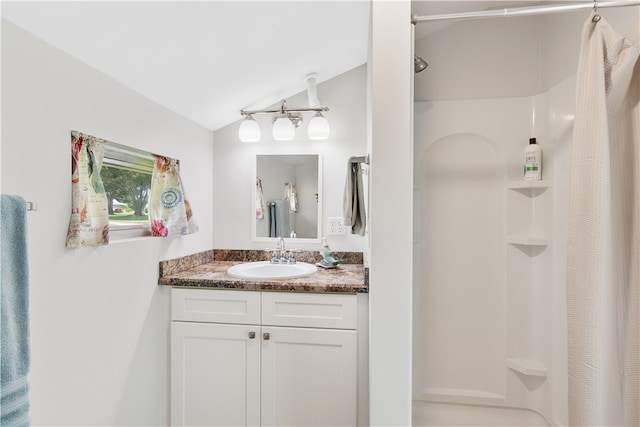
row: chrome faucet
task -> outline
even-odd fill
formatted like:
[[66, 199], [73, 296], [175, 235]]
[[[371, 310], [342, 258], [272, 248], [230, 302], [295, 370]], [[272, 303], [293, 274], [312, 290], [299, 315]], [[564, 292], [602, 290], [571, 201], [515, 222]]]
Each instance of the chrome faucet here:
[[279, 236], [276, 241], [276, 247], [272, 250], [272, 254], [271, 263], [273, 264], [277, 264], [282, 263], [285, 259], [284, 255], [285, 249], [285, 244], [284, 239], [280, 236]]
[[272, 257], [270, 262], [273, 264], [280, 264], [284, 263], [289, 264], [296, 264], [295, 253], [300, 251], [292, 248], [287, 254], [284, 238], [278, 237], [276, 241], [276, 246], [272, 251]]
[[283, 258], [285, 250], [285, 242], [283, 237], [279, 236], [276, 243], [280, 258]]

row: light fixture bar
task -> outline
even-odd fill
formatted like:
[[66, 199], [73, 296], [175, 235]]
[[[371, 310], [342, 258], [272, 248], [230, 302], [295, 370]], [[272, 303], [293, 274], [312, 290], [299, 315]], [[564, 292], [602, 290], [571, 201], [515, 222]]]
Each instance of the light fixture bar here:
[[281, 108], [277, 109], [265, 110], [241, 110], [240, 112], [242, 116], [246, 116], [254, 114], [267, 114], [280, 113], [287, 114], [285, 113], [306, 112], [324, 112], [329, 111], [329, 107], [319, 107], [297, 108], [293, 109], [287, 108], [286, 101], [282, 100]]
[[256, 121], [253, 116], [256, 114], [272, 114], [272, 131], [273, 139], [277, 141], [287, 141], [292, 140], [295, 136], [295, 129], [299, 127], [303, 121], [303, 112], [315, 112], [308, 125], [307, 132], [309, 139], [314, 140], [324, 140], [329, 138], [330, 132], [329, 123], [322, 113], [330, 110], [328, 107], [318, 106], [291, 109], [287, 108], [287, 102], [283, 98], [279, 109], [249, 110], [241, 110], [240, 112], [244, 119], [241, 123], [238, 130], [239, 138], [242, 142], [257, 142], [260, 138], [260, 130]]

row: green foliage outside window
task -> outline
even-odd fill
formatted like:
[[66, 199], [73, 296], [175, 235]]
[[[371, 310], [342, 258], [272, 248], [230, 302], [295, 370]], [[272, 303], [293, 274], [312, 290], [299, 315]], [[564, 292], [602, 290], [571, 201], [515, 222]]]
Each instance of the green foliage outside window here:
[[[109, 166], [105, 164], [101, 171], [101, 175], [107, 195], [108, 201], [108, 210], [110, 221], [148, 222], [148, 213], [146, 210], [151, 184], [151, 174]], [[114, 209], [114, 199], [125, 204], [125, 208]]]

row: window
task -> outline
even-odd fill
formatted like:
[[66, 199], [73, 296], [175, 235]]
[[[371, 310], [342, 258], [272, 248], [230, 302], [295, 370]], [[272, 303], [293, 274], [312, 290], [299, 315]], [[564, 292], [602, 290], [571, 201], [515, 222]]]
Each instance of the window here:
[[112, 240], [150, 235], [148, 216], [148, 202], [154, 163], [154, 157], [149, 153], [119, 144], [108, 142], [105, 146], [103, 165], [101, 171], [101, 177], [107, 194], [108, 204], [110, 236]]
[[117, 144], [76, 131], [71, 131], [71, 211], [66, 242], [67, 248], [108, 245], [110, 236], [119, 239], [150, 235], [161, 237], [186, 235], [198, 231], [198, 226], [193, 217], [190, 204], [185, 195], [179, 172], [179, 163], [177, 159], [161, 156]]

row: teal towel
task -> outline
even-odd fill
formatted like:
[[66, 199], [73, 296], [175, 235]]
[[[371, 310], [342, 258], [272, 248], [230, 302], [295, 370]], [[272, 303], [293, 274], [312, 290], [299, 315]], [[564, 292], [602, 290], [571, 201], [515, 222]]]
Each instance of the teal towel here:
[[1, 195], [0, 202], [1, 219], [0, 224], [0, 363], [0, 426], [29, 426], [29, 387], [27, 378], [30, 361], [28, 313], [28, 269], [26, 231], [26, 201], [18, 196]]

